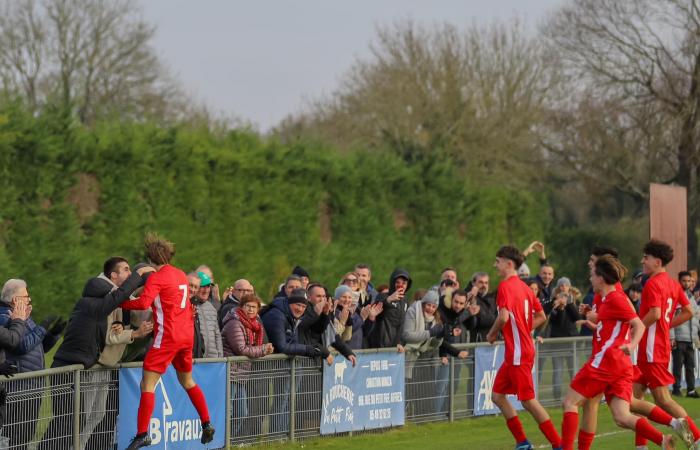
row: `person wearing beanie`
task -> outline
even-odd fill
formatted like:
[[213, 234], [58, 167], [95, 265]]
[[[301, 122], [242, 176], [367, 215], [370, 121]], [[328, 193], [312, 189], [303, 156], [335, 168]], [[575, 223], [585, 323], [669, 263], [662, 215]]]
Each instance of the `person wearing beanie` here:
[[314, 357], [319, 356], [326, 357], [329, 353], [327, 349], [303, 344], [299, 341], [298, 327], [304, 314], [307, 309], [308, 301], [307, 291], [302, 288], [293, 289], [287, 298], [278, 298], [273, 301], [268, 308], [261, 312], [261, 318], [270, 342], [272, 343], [276, 353], [281, 353], [292, 356], [293, 355]]
[[[436, 313], [438, 308], [439, 296], [438, 291], [430, 288], [422, 298], [411, 305], [406, 313], [402, 336], [405, 343], [406, 357], [405, 356], [406, 379], [413, 381], [407, 384], [407, 400], [409, 411], [416, 416], [435, 412], [436, 385], [435, 381], [435, 365], [428, 363], [437, 359], [441, 352], [447, 353], [460, 358], [466, 358], [469, 352], [456, 350], [445, 338], [450, 336], [453, 332], [452, 328], [443, 324], [440, 315]], [[418, 359], [423, 363], [417, 363]]]
[[333, 324], [335, 331], [340, 337], [343, 343], [353, 350], [363, 348], [363, 341], [364, 333], [363, 326], [364, 322], [359, 311], [359, 304], [355, 299], [352, 288], [345, 285], [341, 285], [336, 288], [333, 298], [338, 302], [334, 315]]
[[295, 266], [292, 272], [293, 275], [297, 275], [301, 280], [302, 284], [302, 288], [307, 289], [309, 283], [310, 277], [308, 273], [305, 269], [300, 266], [296, 265], [298, 266]]
[[[290, 356], [300, 356], [329, 358], [330, 354], [328, 348], [321, 345], [311, 345], [303, 342], [301, 338], [302, 332], [305, 328], [302, 324], [305, 313], [309, 308], [307, 291], [301, 288], [295, 288], [285, 297], [276, 298], [269, 306], [261, 312], [260, 316], [269, 340], [273, 347], [275, 353], [280, 353]], [[273, 402], [271, 414], [270, 433], [286, 433], [289, 429], [289, 420], [290, 380], [286, 378], [273, 380], [272, 389]], [[300, 390], [302, 377], [298, 377], [296, 388]]]

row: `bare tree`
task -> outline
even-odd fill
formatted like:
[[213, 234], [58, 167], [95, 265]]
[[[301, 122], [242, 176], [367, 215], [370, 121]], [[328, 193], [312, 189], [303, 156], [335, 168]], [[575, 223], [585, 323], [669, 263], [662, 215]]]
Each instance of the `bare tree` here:
[[155, 29], [140, 18], [140, 11], [133, 0], [3, 0], [0, 12], [0, 73], [5, 89], [21, 93], [33, 109], [54, 101], [67, 111], [74, 112], [83, 123], [90, 123], [98, 118], [114, 114], [129, 117], [161, 116], [166, 113], [177, 90], [176, 84], [171, 80], [150, 45]]
[[358, 61], [345, 77], [339, 89], [329, 97], [313, 104], [308, 112], [282, 123], [277, 131], [283, 136], [314, 135], [343, 147], [362, 147], [381, 150], [392, 149], [410, 160], [428, 155], [449, 156], [467, 171], [488, 178], [495, 174], [510, 174], [507, 180], [527, 182], [538, 175], [535, 168], [542, 155], [536, 131], [555, 71], [549, 69], [546, 58], [536, 40], [527, 37], [518, 23], [462, 30], [447, 24], [429, 29], [422, 28], [409, 21], [378, 29], [376, 41], [371, 47], [371, 57]]
[[574, 0], [553, 16], [542, 30], [557, 50], [570, 78], [570, 102], [557, 111], [559, 121], [551, 129], [557, 132], [548, 139], [547, 146], [554, 156], [574, 168], [581, 168], [595, 185], [613, 185], [636, 199], [647, 199], [649, 181], [674, 182], [689, 188], [689, 248], [691, 258], [698, 258], [696, 231], [700, 221], [700, 186], [697, 179], [700, 165], [700, 10], [696, 0]]

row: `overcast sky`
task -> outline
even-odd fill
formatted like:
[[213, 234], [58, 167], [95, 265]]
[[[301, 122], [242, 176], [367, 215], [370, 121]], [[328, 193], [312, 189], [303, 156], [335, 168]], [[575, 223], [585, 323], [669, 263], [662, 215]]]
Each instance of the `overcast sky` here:
[[516, 16], [532, 27], [565, 0], [356, 0], [343, 2], [327, 0], [249, 0], [140, 0], [145, 18], [158, 27], [154, 44], [157, 51], [190, 93], [217, 111], [249, 121], [264, 132], [287, 115], [299, 111], [306, 101], [331, 92], [356, 58], [366, 56], [377, 26], [409, 18], [422, 25], [447, 22], [464, 27], [473, 23], [488, 25], [496, 20], [509, 20]]

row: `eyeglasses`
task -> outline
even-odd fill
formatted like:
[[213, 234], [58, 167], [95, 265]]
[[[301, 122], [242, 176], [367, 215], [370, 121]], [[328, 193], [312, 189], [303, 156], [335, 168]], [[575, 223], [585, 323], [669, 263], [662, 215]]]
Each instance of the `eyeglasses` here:
[[252, 293], [255, 291], [252, 289], [246, 289], [234, 288], [235, 291], [247, 293]]
[[349, 283], [357, 283], [358, 281], [358, 279], [354, 278], [347, 278], [343, 281]]
[[247, 303], [243, 305], [242, 308], [251, 309], [258, 309], [259, 307], [257, 304], [253, 303]]

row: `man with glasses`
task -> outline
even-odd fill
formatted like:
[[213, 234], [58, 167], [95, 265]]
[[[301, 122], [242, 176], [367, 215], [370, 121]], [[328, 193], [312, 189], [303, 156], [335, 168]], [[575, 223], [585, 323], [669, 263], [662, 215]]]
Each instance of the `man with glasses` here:
[[246, 279], [240, 279], [235, 282], [233, 286], [226, 291], [230, 293], [225, 298], [218, 312], [218, 318], [219, 328], [223, 329], [223, 321], [229, 311], [238, 307], [241, 299], [246, 295], [255, 294], [254, 286]]

